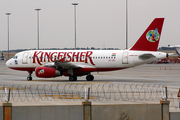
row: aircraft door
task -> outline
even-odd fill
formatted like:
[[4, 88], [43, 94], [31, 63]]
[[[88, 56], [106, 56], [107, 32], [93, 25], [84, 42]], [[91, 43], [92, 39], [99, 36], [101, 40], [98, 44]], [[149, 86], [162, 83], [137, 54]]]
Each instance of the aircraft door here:
[[128, 61], [128, 52], [124, 52], [122, 56], [122, 64], [129, 64]]
[[30, 53], [26, 52], [23, 54], [22, 62], [23, 64], [27, 64], [28, 62], [28, 54]]

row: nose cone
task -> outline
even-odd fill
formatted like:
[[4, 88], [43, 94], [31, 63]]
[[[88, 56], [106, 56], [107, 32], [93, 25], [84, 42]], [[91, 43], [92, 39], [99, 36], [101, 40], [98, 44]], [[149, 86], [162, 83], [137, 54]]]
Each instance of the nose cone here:
[[6, 66], [9, 67], [12, 65], [11, 60], [11, 59], [6, 62]]

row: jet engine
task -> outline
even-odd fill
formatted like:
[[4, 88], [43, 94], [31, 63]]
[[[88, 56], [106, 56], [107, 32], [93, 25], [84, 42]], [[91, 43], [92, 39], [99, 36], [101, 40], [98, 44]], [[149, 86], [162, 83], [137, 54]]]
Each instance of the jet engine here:
[[47, 67], [38, 67], [35, 69], [35, 73], [37, 77], [45, 78], [49, 78], [53, 77], [62, 76], [63, 72], [56, 69], [57, 68]]

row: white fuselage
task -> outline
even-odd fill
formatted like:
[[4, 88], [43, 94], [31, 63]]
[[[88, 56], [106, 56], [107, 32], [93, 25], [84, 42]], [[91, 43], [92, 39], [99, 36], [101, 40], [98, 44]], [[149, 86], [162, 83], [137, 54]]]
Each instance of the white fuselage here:
[[29, 75], [26, 80], [32, 80], [31, 74], [34, 70], [37, 77], [46, 78], [55, 77], [64, 75], [65, 76], [69, 76], [69, 81], [76, 81], [78, 76], [88, 75], [86, 77], [86, 81], [90, 81], [94, 80], [94, 76], [90, 74], [92, 72], [109, 71], [123, 69], [143, 64], [152, 62], [156, 60], [167, 58], [167, 54], [162, 52], [157, 52], [157, 50], [160, 38], [162, 28], [164, 20], [164, 18], [155, 18], [134, 45], [134, 46], [129, 49], [125, 50], [36, 50], [26, 51], [18, 53], [11, 59], [6, 62], [7, 66], [12, 69], [19, 70], [28, 71]]
[[[143, 51], [123, 50], [29, 50], [31, 51], [26, 51], [18, 53], [12, 58], [11, 59], [7, 61], [6, 65], [10, 68], [19, 70], [30, 71], [35, 70], [36, 67], [47, 65], [54, 65], [54, 62], [63, 58], [65, 58], [65, 62], [66, 61], [82, 68], [97, 68], [92, 71], [88, 71], [90, 72], [99, 71], [105, 71], [121, 69], [132, 67], [143, 64], [155, 61], [155, 60], [162, 59], [166, 58], [166, 53], [161, 52]], [[152, 57], [148, 59], [140, 59], [139, 55], [140, 56], [147, 53], [147, 54], [151, 53], [154, 57]]]

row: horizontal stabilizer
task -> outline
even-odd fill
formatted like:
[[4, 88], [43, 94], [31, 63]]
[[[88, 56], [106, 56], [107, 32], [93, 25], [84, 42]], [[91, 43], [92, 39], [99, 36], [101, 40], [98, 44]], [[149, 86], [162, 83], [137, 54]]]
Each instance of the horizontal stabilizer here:
[[174, 47], [178, 55], [180, 56], [180, 45], [175, 45]]
[[177, 56], [177, 54], [175, 53], [168, 53], [168, 56]]
[[149, 58], [154, 58], [155, 56], [149, 53], [145, 54], [141, 55], [140, 54], [139, 59], [144, 60], [151, 59]]

